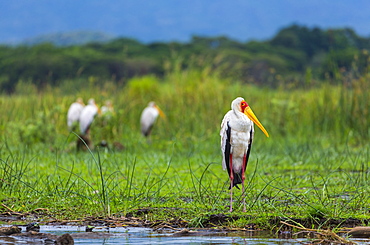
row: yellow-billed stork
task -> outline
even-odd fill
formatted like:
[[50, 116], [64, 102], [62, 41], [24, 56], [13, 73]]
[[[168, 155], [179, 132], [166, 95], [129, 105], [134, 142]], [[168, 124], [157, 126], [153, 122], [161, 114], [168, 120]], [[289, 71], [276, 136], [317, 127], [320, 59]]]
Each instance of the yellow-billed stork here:
[[112, 102], [113, 101], [108, 100], [106, 102], [105, 100], [105, 105], [101, 107], [101, 112], [102, 116], [111, 117], [114, 112], [114, 108]]
[[90, 128], [91, 125], [96, 115], [98, 114], [99, 110], [98, 106], [96, 104], [94, 99], [89, 99], [88, 103], [89, 104], [85, 106], [82, 111], [79, 118], [80, 127], [80, 131], [82, 135], [86, 135], [89, 134]]
[[82, 98], [78, 98], [76, 101], [71, 104], [68, 110], [67, 117], [67, 123], [69, 131], [72, 131], [77, 124], [79, 120], [80, 115], [85, 105], [84, 106], [83, 100]]
[[158, 115], [162, 117], [163, 118], [165, 118], [165, 115], [161, 109], [157, 106], [155, 102], [151, 101], [148, 105], [143, 111], [141, 115], [140, 121], [141, 127], [141, 133], [146, 137], [148, 137], [150, 134], [154, 124], [156, 122]]
[[230, 213], [233, 210], [232, 205], [233, 199], [232, 190], [235, 185], [239, 190], [238, 184], [242, 184], [243, 206], [243, 211], [246, 211], [245, 204], [244, 182], [245, 178], [245, 173], [253, 139], [254, 133], [254, 124], [256, 124], [264, 133], [268, 138], [269, 136], [263, 125], [259, 121], [249, 106], [243, 98], [239, 97], [231, 102], [231, 110], [226, 113], [222, 121], [220, 133], [221, 139], [221, 149], [223, 156], [222, 166], [224, 170], [227, 169], [230, 180]]

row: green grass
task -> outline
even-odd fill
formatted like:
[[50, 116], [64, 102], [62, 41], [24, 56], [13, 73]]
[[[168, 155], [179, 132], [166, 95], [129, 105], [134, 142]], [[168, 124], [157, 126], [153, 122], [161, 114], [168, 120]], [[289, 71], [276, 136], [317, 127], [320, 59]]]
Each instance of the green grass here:
[[[2, 141], [0, 148], [0, 202], [17, 212], [28, 212], [38, 208], [46, 208], [53, 217], [63, 219], [74, 219], [89, 216], [100, 216], [125, 215], [141, 208], [152, 208], [152, 212], [140, 217], [151, 220], [181, 218], [189, 222], [190, 226], [201, 226], [210, 214], [228, 213], [229, 196], [227, 172], [222, 171], [219, 132], [220, 122], [235, 97], [243, 95], [270, 134], [267, 139], [257, 127], [247, 172], [246, 194], [248, 211], [244, 214], [239, 206], [241, 193], [235, 189], [235, 214], [243, 216], [238, 221], [231, 221], [227, 225], [242, 227], [249, 223], [256, 223], [268, 228], [268, 219], [275, 217], [289, 218], [332, 219], [356, 218], [365, 221], [370, 219], [369, 179], [370, 149], [370, 118], [369, 77], [353, 80], [350, 87], [324, 85], [318, 88], [310, 88], [303, 90], [272, 90], [220, 79], [217, 75], [190, 71], [169, 73], [163, 81], [153, 77], [135, 78], [124, 87], [117, 87], [108, 81], [102, 88], [90, 81], [86, 89], [68, 95], [62, 88], [49, 89], [40, 94], [0, 96], [2, 112], [0, 116]], [[100, 105], [107, 99], [113, 100], [116, 115], [105, 125], [99, 117], [94, 122], [91, 134], [95, 144], [104, 139], [111, 143], [120, 142], [126, 147], [123, 152], [96, 147], [93, 152], [75, 152], [76, 135], [68, 132], [66, 124], [67, 109], [77, 97], [83, 97], [86, 102], [92, 96]], [[159, 119], [153, 131], [152, 144], [148, 145], [140, 133], [138, 121], [142, 110], [150, 100], [155, 100], [167, 115], [167, 120]]]

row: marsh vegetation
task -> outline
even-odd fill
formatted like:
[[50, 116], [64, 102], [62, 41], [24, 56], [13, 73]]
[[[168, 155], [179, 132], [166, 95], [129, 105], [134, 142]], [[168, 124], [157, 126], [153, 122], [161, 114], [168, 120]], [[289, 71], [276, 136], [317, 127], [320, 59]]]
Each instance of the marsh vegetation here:
[[[345, 76], [340, 86], [327, 83], [296, 89], [270, 89], [223, 78], [207, 69], [182, 71], [174, 69], [161, 79], [151, 75], [130, 79], [124, 87], [109, 81], [90, 77], [84, 89], [76, 89], [73, 94], [60, 87], [47, 88], [41, 92], [29, 93], [34, 87], [30, 84], [24, 84], [23, 93], [0, 96], [1, 114], [0, 180], [2, 212], [28, 213], [38, 209], [40, 216], [63, 220], [74, 220], [86, 217], [135, 217], [145, 220], [181, 220], [191, 227], [214, 226], [276, 228], [279, 224], [276, 220], [310, 221], [311, 225], [324, 226], [335, 220], [337, 226], [349, 219], [355, 219], [358, 224], [368, 224], [370, 217], [369, 182], [370, 144], [370, 111], [369, 74], [349, 80]], [[222, 171], [219, 132], [222, 116], [230, 107], [230, 103], [236, 96], [243, 96], [270, 134], [270, 139], [257, 129], [248, 167], [246, 185], [247, 213], [241, 212], [240, 199], [235, 200], [234, 213], [228, 215], [228, 177], [226, 172]], [[75, 145], [77, 135], [68, 131], [66, 120], [67, 109], [77, 96], [86, 99], [93, 97], [100, 105], [107, 99], [112, 100], [116, 113], [107, 123], [97, 116], [92, 126], [91, 133], [94, 144], [98, 145], [101, 140], [107, 140], [109, 148], [96, 146], [93, 151], [76, 152]], [[167, 120], [159, 120], [152, 131], [152, 143], [148, 144], [140, 132], [139, 118], [142, 110], [150, 100], [155, 100], [167, 116]], [[114, 148], [114, 141], [125, 145], [123, 150]], [[72, 85], [78, 80], [63, 81]], [[222, 219], [211, 219], [223, 213]], [[236, 191], [236, 198], [242, 194]]]
[[[1, 137], [0, 152], [0, 209], [3, 213], [36, 215], [36, 219], [71, 220], [85, 220], [89, 217], [100, 217], [113, 220], [122, 217], [139, 219], [146, 222], [170, 221], [179, 226], [200, 227], [225, 226], [237, 228], [244, 227], [271, 229], [280, 227], [282, 219], [317, 227], [368, 224], [370, 216], [369, 183], [370, 145], [370, 64], [368, 39], [360, 37], [350, 29], [324, 30], [293, 25], [283, 29], [269, 41], [240, 43], [224, 37], [208, 38], [194, 36], [190, 43], [165, 43], [142, 44], [134, 40], [123, 38], [105, 44], [91, 43], [80, 46], [55, 46], [51, 44], [40, 44], [32, 46], [0, 46], [0, 133]], [[268, 139], [257, 129], [248, 166], [246, 191], [247, 205], [245, 214], [240, 207], [240, 191], [235, 192], [234, 212], [229, 215], [228, 180], [227, 172], [222, 171], [219, 130], [222, 117], [230, 108], [231, 101], [239, 96], [244, 97], [269, 133]], [[68, 108], [79, 96], [86, 100], [93, 97], [100, 106], [107, 100], [113, 101], [114, 113], [110, 118], [96, 117], [90, 129], [92, 150], [76, 151], [77, 132], [69, 132], [66, 119]], [[152, 131], [150, 143], [140, 134], [140, 114], [149, 101], [155, 101], [167, 116], [167, 120], [158, 120]]]

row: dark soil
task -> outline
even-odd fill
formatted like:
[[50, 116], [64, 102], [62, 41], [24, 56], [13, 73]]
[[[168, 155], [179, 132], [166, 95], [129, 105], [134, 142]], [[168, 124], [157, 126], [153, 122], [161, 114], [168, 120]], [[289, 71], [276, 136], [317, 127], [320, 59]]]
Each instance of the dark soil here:
[[[269, 227], [277, 227], [272, 231], [267, 231], [256, 224], [252, 223], [245, 224], [244, 227], [236, 228], [229, 227], [230, 223], [246, 217], [228, 213], [201, 215], [199, 225], [203, 228], [195, 227], [191, 227], [188, 222], [180, 218], [174, 218], [170, 220], [162, 220], [150, 221], [143, 218], [149, 213], [156, 211], [153, 209], [139, 209], [125, 216], [99, 217], [87, 217], [76, 220], [58, 220], [44, 213], [26, 213], [26, 214], [7, 212], [0, 215], [0, 221], [15, 225], [2, 230], [0, 229], [0, 234], [10, 239], [26, 239], [34, 241], [50, 242], [54, 244], [74, 245], [74, 239], [81, 238], [100, 238], [103, 236], [110, 236], [113, 234], [102, 232], [91, 232], [95, 226], [113, 227], [145, 227], [150, 228], [158, 232], [171, 232], [173, 236], [213, 236], [222, 235], [235, 232], [247, 232], [252, 235], [260, 234], [258, 232], [270, 232], [271, 237], [276, 236], [280, 238], [289, 239], [297, 237], [297, 234], [304, 234], [305, 238], [310, 237], [313, 241], [317, 241], [321, 244], [331, 244], [334, 242], [342, 244], [349, 242], [331, 230], [334, 228], [346, 227], [346, 230], [342, 229], [339, 233], [349, 234], [354, 237], [370, 238], [370, 227], [359, 227], [370, 224], [370, 220], [349, 219], [329, 219], [319, 218], [303, 219], [291, 218], [291, 219], [276, 217], [269, 220]], [[33, 230], [39, 229], [38, 223], [46, 225], [86, 225], [86, 232], [67, 234], [60, 236], [48, 233], [41, 233]], [[30, 231], [21, 232], [20, 226], [26, 227]], [[248, 216], [249, 221], [254, 217]], [[303, 227], [311, 227], [307, 230]], [[355, 227], [354, 229], [347, 229]]]
[[[161, 220], [149, 221], [144, 218], [147, 213], [159, 211], [155, 209], [147, 208], [145, 209], [139, 209], [124, 216], [100, 217], [86, 217], [76, 220], [58, 220], [44, 213], [28, 213], [24, 214], [8, 212], [0, 214], [0, 222], [4, 222], [8, 224], [38, 222], [39, 224], [50, 225], [83, 225], [115, 227], [125, 226], [138, 227], [145, 227], [157, 230], [163, 228], [171, 228], [175, 229], [182, 228], [200, 228], [198, 227], [190, 227], [189, 222], [180, 218], [174, 218], [170, 220]], [[352, 228], [358, 226], [370, 226], [370, 220], [368, 219], [361, 220], [356, 218], [340, 219], [310, 218], [305, 219], [293, 218], [288, 218], [274, 217], [268, 221], [270, 227], [277, 227], [274, 232], [292, 231], [292, 227], [282, 224], [281, 221], [283, 221], [294, 225], [299, 224], [305, 227], [309, 227], [313, 229], [329, 229], [345, 227], [348, 228]], [[228, 213], [226, 214], [221, 213], [219, 214], [208, 214], [210, 215], [201, 214], [200, 224], [201, 228], [217, 228], [225, 230], [236, 230], [229, 227], [230, 222], [235, 221], [241, 218], [245, 218], [245, 216], [236, 215]], [[247, 223], [239, 229], [250, 230], [267, 230], [256, 223]], [[254, 217], [248, 216], [248, 220]]]

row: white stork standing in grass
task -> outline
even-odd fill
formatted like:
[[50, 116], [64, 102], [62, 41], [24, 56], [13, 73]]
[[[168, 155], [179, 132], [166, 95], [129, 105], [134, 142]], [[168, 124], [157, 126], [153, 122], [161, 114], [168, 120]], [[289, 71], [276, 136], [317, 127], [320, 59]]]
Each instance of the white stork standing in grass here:
[[112, 102], [113, 101], [108, 100], [106, 102], [105, 100], [105, 105], [101, 107], [101, 112], [102, 116], [104, 116], [111, 117], [114, 112], [114, 108]]
[[74, 127], [78, 124], [80, 115], [85, 105], [84, 104], [82, 98], [79, 98], [75, 101], [77, 102], [72, 103], [68, 110], [67, 117], [67, 123], [69, 131], [75, 130], [74, 129]]
[[244, 187], [245, 173], [254, 134], [254, 124], [256, 124], [264, 133], [268, 138], [270, 136], [254, 114], [252, 110], [243, 98], [239, 97], [231, 102], [231, 110], [226, 113], [222, 121], [220, 133], [221, 137], [221, 149], [223, 156], [222, 166], [224, 170], [227, 169], [230, 180], [230, 212], [232, 212], [232, 204], [233, 200], [232, 195], [232, 190], [235, 185], [238, 189], [238, 184], [242, 184], [243, 206], [243, 211], [246, 212], [245, 201]]
[[77, 150], [84, 149], [86, 149], [85, 144], [91, 149], [93, 148], [90, 135], [90, 130], [91, 124], [92, 124], [95, 117], [99, 112], [100, 111], [98, 107], [95, 103], [95, 99], [89, 99], [88, 104], [83, 109], [81, 113], [79, 118], [80, 128], [80, 133], [82, 133], [78, 136], [83, 140], [82, 142], [79, 138], [77, 141]]
[[96, 115], [98, 114], [99, 110], [98, 106], [96, 104], [94, 99], [89, 99], [88, 103], [89, 104], [85, 106], [82, 111], [79, 118], [80, 126], [80, 131], [82, 135], [88, 135], [90, 130], [90, 127]]
[[146, 137], [150, 136], [151, 131], [155, 122], [156, 122], [158, 115], [162, 117], [163, 118], [165, 118], [165, 115], [161, 109], [157, 106], [155, 102], [151, 101], [148, 105], [143, 111], [141, 115], [140, 121], [141, 127], [141, 133]]

